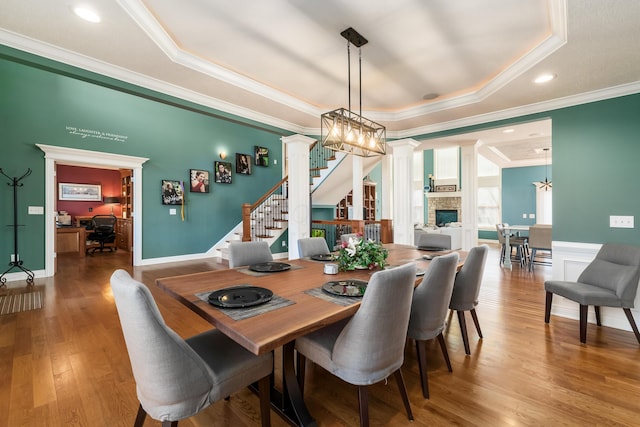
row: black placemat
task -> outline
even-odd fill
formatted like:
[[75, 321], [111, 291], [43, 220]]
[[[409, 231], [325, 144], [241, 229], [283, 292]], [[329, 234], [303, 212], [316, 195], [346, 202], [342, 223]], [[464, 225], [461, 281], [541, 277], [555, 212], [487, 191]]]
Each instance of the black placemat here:
[[[295, 302], [284, 298], [277, 295], [273, 295], [272, 299], [268, 302], [257, 306], [244, 308], [232, 308], [230, 309], [217, 307], [210, 304], [210, 305], [236, 321], [243, 320], [281, 308], [294, 304]], [[208, 298], [209, 294], [214, 291], [207, 291], [205, 292], [197, 293], [194, 295], [209, 305]]]
[[349, 306], [355, 303], [362, 301], [362, 297], [350, 297], [333, 295], [326, 292], [320, 287], [319, 288], [315, 288], [303, 291], [304, 293], [324, 300], [333, 303], [343, 306]]

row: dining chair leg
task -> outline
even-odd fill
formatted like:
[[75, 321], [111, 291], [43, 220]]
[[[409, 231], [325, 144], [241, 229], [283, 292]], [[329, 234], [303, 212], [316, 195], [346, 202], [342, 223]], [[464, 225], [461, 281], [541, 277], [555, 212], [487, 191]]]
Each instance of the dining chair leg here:
[[464, 311], [457, 311], [458, 318], [460, 326], [461, 333], [463, 340], [466, 355], [470, 355], [470, 351], [468, 335], [466, 326], [466, 322], [465, 318]]
[[588, 306], [586, 305], [582, 305], [581, 303], [579, 312], [580, 311], [579, 315], [580, 321], [580, 342], [585, 343], [586, 343], [587, 320], [587, 314]]
[[163, 421], [161, 425], [163, 426], [161, 427], [177, 427], [178, 425], [178, 421]]
[[482, 332], [480, 327], [475, 308], [472, 308], [470, 311], [472, 318], [478, 334], [480, 338], [483, 338]]
[[416, 345], [417, 355], [419, 366], [419, 370], [424, 399], [428, 399], [429, 397], [428, 378], [426, 360], [426, 342], [423, 340], [416, 340]]
[[535, 248], [534, 247], [531, 251], [530, 257], [529, 258], [528, 269], [530, 272], [533, 271], [534, 266], [534, 262], [536, 254], [537, 249]]
[[634, 333], [639, 344], [640, 344], [640, 333], [636, 324], [633, 316], [629, 308], [623, 308], [623, 309], [628, 320]]
[[146, 416], [147, 415], [145, 410], [143, 409], [142, 405], [139, 405], [139, 407], [136, 418], [134, 423], [134, 427], [142, 427], [144, 423]]
[[449, 372], [452, 372], [452, 367], [450, 361], [446, 344], [446, 342], [442, 333], [440, 333], [437, 338], [444, 358]]
[[270, 391], [271, 385], [270, 376], [266, 376], [259, 380], [258, 386], [260, 402], [261, 423], [262, 427], [271, 427], [270, 408]]
[[394, 374], [402, 400], [406, 410], [408, 419], [413, 422], [414, 418], [411, 409], [409, 400], [404, 380], [401, 369], [398, 369]]
[[602, 326], [601, 319], [601, 313], [600, 306], [594, 306], [594, 309], [596, 318], [596, 322], [597, 326]]
[[546, 292], [545, 311], [545, 323], [549, 324], [550, 318], [551, 307], [552, 305], [553, 293], [548, 291]]
[[360, 427], [369, 427], [368, 398], [368, 386], [364, 386], [360, 385], [362, 386], [358, 386], [359, 411], [360, 417]]

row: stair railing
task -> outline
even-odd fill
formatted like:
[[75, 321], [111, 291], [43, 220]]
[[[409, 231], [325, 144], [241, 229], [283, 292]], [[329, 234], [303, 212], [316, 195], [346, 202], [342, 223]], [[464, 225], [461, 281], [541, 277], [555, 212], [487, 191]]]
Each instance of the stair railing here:
[[242, 220], [243, 226], [242, 237], [242, 241], [253, 241], [260, 240], [272, 237], [272, 230], [283, 228], [282, 223], [287, 221], [286, 216], [288, 212], [288, 176], [285, 177], [264, 194], [260, 199], [253, 204], [246, 203], [242, 205]]

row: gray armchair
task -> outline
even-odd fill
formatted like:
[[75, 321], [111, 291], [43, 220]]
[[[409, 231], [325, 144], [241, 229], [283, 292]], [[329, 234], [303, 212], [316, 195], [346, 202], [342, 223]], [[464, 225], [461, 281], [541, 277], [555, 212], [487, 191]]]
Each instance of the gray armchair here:
[[304, 390], [305, 359], [309, 359], [343, 380], [358, 387], [361, 426], [369, 426], [367, 386], [381, 381], [394, 374], [409, 420], [413, 419], [401, 369], [404, 359], [404, 350], [416, 271], [416, 263], [410, 263], [392, 269], [375, 272], [371, 277], [359, 308], [353, 317], [336, 323], [297, 339], [295, 345], [298, 352], [298, 373], [301, 389]]
[[325, 239], [321, 237], [311, 237], [309, 238], [304, 238], [298, 239], [298, 245], [299, 253], [300, 257], [309, 257], [315, 255], [320, 255], [331, 254]]
[[116, 270], [111, 277], [111, 285], [131, 364], [140, 405], [134, 426], [142, 427], [147, 414], [162, 422], [163, 427], [177, 426], [179, 420], [193, 416], [214, 402], [223, 399], [255, 382], [259, 382], [259, 388], [262, 426], [270, 426], [270, 384], [269, 377], [273, 368], [273, 357], [270, 353], [256, 357], [216, 329], [211, 330], [184, 340], [166, 325], [148, 288], [134, 279], [125, 270]]
[[229, 267], [232, 268], [249, 265], [257, 263], [268, 262], [273, 261], [273, 256], [270, 250], [268, 243], [264, 241], [250, 241], [246, 242], [231, 242], [228, 247], [229, 251]]
[[470, 356], [470, 349], [465, 317], [465, 311], [469, 311], [471, 315], [479, 337], [483, 338], [481, 330], [475, 309], [478, 303], [478, 298], [488, 252], [488, 245], [482, 245], [471, 248], [466, 258], [463, 266], [456, 276], [454, 283], [453, 291], [449, 307], [452, 310], [456, 310], [459, 322], [466, 354]]
[[420, 285], [414, 290], [408, 329], [408, 337], [415, 340], [422, 386], [424, 398], [429, 398], [428, 379], [426, 361], [426, 341], [437, 337], [443, 355], [449, 371], [452, 373], [452, 369], [445, 341], [442, 332], [445, 327], [445, 322], [452, 293], [459, 256], [457, 252], [438, 257], [432, 260], [426, 272]]
[[640, 334], [630, 309], [634, 307], [634, 303], [640, 278], [640, 248], [624, 244], [606, 243], [601, 248], [595, 258], [579, 276], [577, 282], [565, 281], [545, 281], [546, 296], [545, 313], [545, 323], [549, 323], [553, 295], [557, 294], [580, 304], [580, 341], [586, 344], [587, 318], [588, 305], [594, 305], [597, 325], [601, 327], [600, 307], [621, 307], [624, 311], [639, 344], [640, 344]]

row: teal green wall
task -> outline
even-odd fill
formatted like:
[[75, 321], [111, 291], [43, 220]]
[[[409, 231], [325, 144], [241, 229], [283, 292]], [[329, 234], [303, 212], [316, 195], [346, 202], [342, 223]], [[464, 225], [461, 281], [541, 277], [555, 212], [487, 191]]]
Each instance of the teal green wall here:
[[[44, 268], [44, 215], [27, 215], [27, 206], [44, 206], [44, 153], [36, 147], [36, 143], [150, 158], [143, 166], [143, 215], [142, 219], [143, 259], [205, 252], [241, 220], [241, 204], [254, 202], [281, 179], [281, 165], [254, 166], [252, 175], [233, 174], [233, 184], [211, 184], [209, 194], [186, 193], [186, 217], [183, 223], [179, 215], [169, 216], [170, 206], [161, 205], [161, 179], [188, 181], [189, 168], [209, 170], [213, 181], [213, 162], [219, 159], [218, 153], [223, 150], [228, 154], [227, 161], [235, 163], [235, 152], [253, 154], [255, 145], [269, 147], [271, 160], [282, 158], [280, 137], [291, 133], [237, 118], [213, 110], [115, 81], [0, 46], [0, 128], [2, 132], [3, 155], [0, 159], [0, 167], [10, 176], [20, 175], [29, 167], [34, 172], [24, 180], [18, 196], [20, 229], [19, 249], [26, 266], [33, 270]], [[69, 134], [69, 126], [113, 133], [126, 136], [124, 143]], [[0, 187], [0, 224], [12, 223], [12, 194], [10, 186]], [[8, 227], [3, 227], [0, 245], [0, 261], [7, 260], [13, 251], [13, 237]]]
[[[530, 213], [536, 214], [536, 188], [532, 182], [544, 181], [545, 178], [546, 166], [534, 166], [529, 167], [507, 168], [502, 169], [502, 222], [510, 224], [527, 225], [532, 225], [537, 222], [536, 218], [529, 218]], [[549, 171], [548, 179], [552, 181], [551, 167]], [[521, 214], [527, 214], [527, 218], [523, 218]]]
[[609, 229], [609, 215], [633, 215], [637, 224], [640, 219], [640, 198], [636, 196], [640, 172], [637, 163], [640, 156], [640, 121], [637, 116], [640, 111], [640, 93], [626, 96], [509, 119], [429, 134], [415, 136], [414, 139], [426, 139], [466, 133], [476, 130], [499, 127], [544, 119], [552, 119], [552, 163], [549, 174], [553, 176], [553, 214], [554, 240], [561, 241], [591, 243], [616, 242], [640, 245], [640, 226], [633, 229]]

